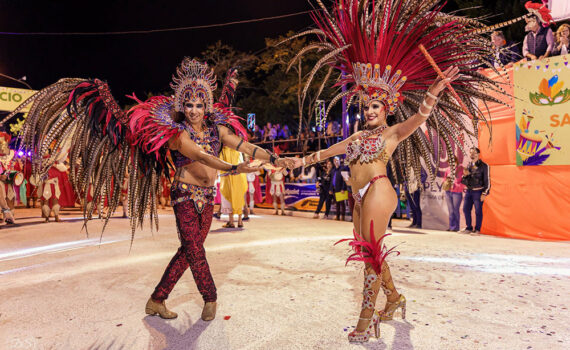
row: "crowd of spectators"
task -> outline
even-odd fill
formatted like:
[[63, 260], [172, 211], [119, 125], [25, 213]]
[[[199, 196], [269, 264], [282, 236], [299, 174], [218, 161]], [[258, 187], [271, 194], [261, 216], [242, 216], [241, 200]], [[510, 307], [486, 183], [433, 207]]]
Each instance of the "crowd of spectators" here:
[[497, 68], [502, 65], [508, 67], [517, 62], [523, 60], [530, 60], [543, 59], [549, 57], [568, 54], [570, 49], [570, 24], [566, 23], [558, 24], [555, 33], [550, 26], [544, 27], [535, 15], [525, 18], [526, 23], [525, 30], [527, 33], [520, 47], [515, 43], [506, 40], [505, 36], [502, 31], [494, 31], [491, 35], [491, 41], [495, 49], [493, 56], [488, 58], [489, 63]]
[[342, 131], [340, 123], [336, 121], [332, 121], [326, 124], [325, 130], [318, 132], [313, 128], [309, 130], [305, 129], [302, 133], [298, 134], [297, 130], [294, 130], [287, 125], [275, 124], [269, 123], [262, 127], [255, 125], [253, 130], [249, 136], [251, 142], [281, 155], [293, 156], [297, 154], [304, 154], [328, 147], [342, 139]]

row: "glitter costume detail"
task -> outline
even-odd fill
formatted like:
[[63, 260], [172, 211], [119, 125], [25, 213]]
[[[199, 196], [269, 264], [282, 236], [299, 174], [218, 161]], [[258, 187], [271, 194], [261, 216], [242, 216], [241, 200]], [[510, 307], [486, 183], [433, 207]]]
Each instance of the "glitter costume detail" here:
[[378, 159], [386, 163], [390, 160], [390, 156], [386, 151], [386, 145], [385, 140], [382, 139], [381, 134], [387, 127], [385, 126], [381, 126], [371, 131], [363, 131], [358, 139], [347, 144], [346, 151], [346, 158], [345, 162], [350, 164], [360, 160], [361, 164], [373, 161]]
[[[183, 123], [184, 129], [188, 134], [191, 139], [202, 148], [203, 148], [205, 152], [218, 158], [221, 146], [219, 139], [218, 131], [216, 125], [210, 125], [205, 128], [203, 137], [199, 137], [189, 124]], [[182, 167], [195, 161], [188, 158], [183, 155], [179, 152], [174, 149], [171, 153], [174, 164], [177, 168]]]
[[176, 75], [173, 75], [173, 81], [170, 85], [174, 92], [174, 107], [177, 112], [184, 112], [184, 102], [200, 99], [202, 99], [205, 105], [205, 112], [208, 114], [213, 113], [214, 107], [213, 96], [213, 92], [216, 88], [216, 78], [213, 71], [205, 63], [201, 63], [195, 60], [186, 57], [176, 70]]
[[171, 198], [173, 205], [179, 204], [188, 201], [193, 201], [197, 212], [201, 214], [206, 205], [213, 205], [216, 192], [216, 186], [199, 186], [185, 183], [178, 181], [173, 181], [171, 188]]

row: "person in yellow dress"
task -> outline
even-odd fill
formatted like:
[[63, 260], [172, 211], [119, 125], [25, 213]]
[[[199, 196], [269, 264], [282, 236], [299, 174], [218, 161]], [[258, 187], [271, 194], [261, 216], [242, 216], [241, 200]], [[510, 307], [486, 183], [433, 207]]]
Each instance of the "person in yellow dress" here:
[[[220, 191], [222, 195], [222, 213], [225, 213], [229, 215], [229, 222], [222, 226], [225, 228], [235, 228], [234, 215], [238, 214], [238, 226], [239, 228], [243, 227], [242, 215], [245, 202], [245, 194], [248, 188], [248, 185], [246, 175], [242, 173], [241, 174], [231, 175], [228, 173], [222, 173], [220, 180]], [[231, 164], [238, 164], [243, 161], [241, 153], [233, 149], [224, 146], [220, 155], [220, 159]]]

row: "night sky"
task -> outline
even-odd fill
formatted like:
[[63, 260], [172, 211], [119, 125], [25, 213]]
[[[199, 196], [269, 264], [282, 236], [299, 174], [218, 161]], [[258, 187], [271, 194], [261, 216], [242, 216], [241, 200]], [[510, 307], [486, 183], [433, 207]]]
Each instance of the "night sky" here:
[[[124, 95], [134, 92], [141, 97], [147, 92], [163, 92], [169, 89], [169, 83], [175, 68], [184, 56], [196, 57], [210, 45], [220, 40], [238, 50], [255, 53], [265, 48], [264, 39], [284, 34], [290, 30], [299, 31], [313, 25], [308, 13], [296, 16], [260, 22], [203, 29], [196, 29], [174, 32], [142, 34], [82, 36], [44, 36], [0, 34], [0, 72], [16, 78], [27, 77], [27, 82], [35, 89], [41, 89], [63, 77], [96, 78], [107, 80], [119, 101], [125, 103]], [[275, 16], [305, 11], [313, 9], [308, 0], [245, 0], [135, 1], [117, 0], [113, 1], [25, 0], [0, 0], [0, 32], [99, 32], [145, 30], [205, 25]], [[502, 19], [498, 9], [493, 10], [497, 0], [483, 0], [485, 10], [497, 13], [491, 22], [497, 22]], [[0, 86], [25, 87], [0, 77]], [[457, 0], [449, 0], [445, 10], [457, 10]], [[517, 0], [501, 0], [507, 3], [524, 10]], [[507, 14], [506, 18], [514, 18], [514, 14]]]
[[[115, 97], [133, 92], [142, 95], [146, 92], [167, 90], [171, 75], [184, 56], [198, 56], [209, 45], [219, 40], [241, 51], [255, 52], [265, 47], [264, 38], [277, 36], [291, 30], [297, 31], [312, 25], [309, 14], [255, 23], [233, 25], [224, 27], [149, 34], [92, 36], [58, 36], [0, 35], [0, 72], [17, 78], [27, 76], [27, 82], [36, 90], [54, 82], [63, 77], [100, 78], [109, 82]], [[144, 30], [203, 25], [275, 16], [310, 10], [311, 6], [307, 0], [246, 0], [222, 1], [218, 0], [186, 1], [53, 1], [0, 0], [0, 32], [98, 32]], [[0, 77], [0, 86], [26, 87]]]

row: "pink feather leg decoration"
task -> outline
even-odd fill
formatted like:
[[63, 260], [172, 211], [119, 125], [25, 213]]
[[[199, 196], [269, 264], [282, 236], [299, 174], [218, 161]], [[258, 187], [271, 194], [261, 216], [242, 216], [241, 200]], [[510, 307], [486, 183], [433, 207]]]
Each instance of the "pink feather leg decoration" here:
[[377, 241], [374, 232], [374, 224], [372, 219], [370, 226], [370, 236], [371, 242], [367, 241], [353, 229], [354, 238], [349, 238], [340, 240], [334, 244], [336, 245], [342, 242], [348, 241], [350, 247], [355, 251], [347, 258], [346, 265], [351, 261], [358, 261], [370, 264], [377, 274], [381, 273], [383, 263], [389, 254], [396, 253], [397, 256], [401, 253], [395, 250], [396, 246], [389, 249], [383, 243], [384, 238], [392, 234], [384, 234]]

